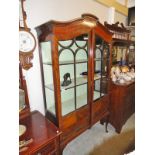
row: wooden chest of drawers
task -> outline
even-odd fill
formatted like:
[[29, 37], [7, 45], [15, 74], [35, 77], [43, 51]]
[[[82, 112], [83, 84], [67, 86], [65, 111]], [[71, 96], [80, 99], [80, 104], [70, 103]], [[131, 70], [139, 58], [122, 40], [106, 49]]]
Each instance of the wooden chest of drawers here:
[[116, 131], [116, 132], [120, 133], [122, 127], [129, 117], [134, 113], [135, 109], [135, 82], [130, 82], [126, 84], [117, 84], [111, 83], [111, 88], [110, 86], [111, 91], [110, 98], [110, 115], [109, 122], [115, 127]]

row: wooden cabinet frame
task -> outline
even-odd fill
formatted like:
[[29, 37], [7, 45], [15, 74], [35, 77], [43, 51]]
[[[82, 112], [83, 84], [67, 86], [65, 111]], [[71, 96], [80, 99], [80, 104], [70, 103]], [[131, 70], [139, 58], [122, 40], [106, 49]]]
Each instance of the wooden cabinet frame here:
[[[62, 152], [67, 143], [68, 143], [74, 138], [100, 120], [106, 120], [109, 114], [109, 93], [110, 71], [111, 65], [110, 67], [111, 61], [111, 49], [112, 33], [107, 30], [99, 21], [98, 18], [93, 15], [87, 14], [83, 14], [82, 17], [71, 21], [65, 22], [50, 21], [37, 27], [36, 30], [37, 30], [39, 43], [46, 42], [46, 41], [51, 42], [51, 53], [52, 57], [51, 60], [53, 69], [52, 73], [53, 77], [55, 104], [55, 116], [48, 111], [46, 103], [45, 102], [45, 106], [46, 116], [58, 126], [62, 132], [62, 134], [60, 137], [60, 147]], [[60, 40], [68, 40], [84, 34], [88, 34], [88, 62], [87, 64], [89, 68], [87, 78], [87, 84], [88, 82], [87, 91], [88, 97], [87, 104], [75, 110], [64, 116], [62, 116], [62, 108], [60, 74], [58, 48], [59, 43], [57, 42]], [[107, 68], [106, 79], [108, 84], [107, 93], [103, 96], [100, 95], [99, 99], [94, 100], [94, 75], [95, 77], [94, 69], [95, 65], [94, 58], [96, 40], [95, 39], [96, 36], [99, 36], [106, 43], [108, 52], [107, 59]], [[41, 44], [40, 47], [40, 61], [42, 77], [44, 100], [46, 100], [46, 95], [44, 87], [45, 80], [44, 77], [43, 66]], [[101, 76], [102, 79], [102, 73]]]

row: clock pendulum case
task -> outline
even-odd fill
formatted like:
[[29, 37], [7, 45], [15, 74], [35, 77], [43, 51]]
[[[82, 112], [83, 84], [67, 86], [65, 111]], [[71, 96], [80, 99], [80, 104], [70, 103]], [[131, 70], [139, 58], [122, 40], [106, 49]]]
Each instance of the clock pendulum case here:
[[36, 45], [36, 40], [34, 36], [31, 32], [30, 28], [27, 27], [26, 20], [26, 12], [24, 11], [23, 2], [26, 0], [20, 0], [20, 16], [21, 14], [19, 21], [19, 58], [22, 68], [25, 68], [23, 69], [27, 70], [32, 67], [32, 65], [31, 61], [33, 58], [33, 53], [35, 49]]

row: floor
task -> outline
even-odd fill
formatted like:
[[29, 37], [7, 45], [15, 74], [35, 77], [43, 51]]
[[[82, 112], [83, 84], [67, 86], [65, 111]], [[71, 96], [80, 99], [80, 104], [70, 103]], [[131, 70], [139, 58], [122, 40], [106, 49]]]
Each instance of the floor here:
[[[108, 124], [108, 133], [105, 132], [105, 126], [101, 125], [100, 123], [96, 123], [92, 128], [87, 130], [79, 136], [69, 143], [66, 147], [63, 152], [63, 155], [88, 155], [88, 154], [96, 145], [100, 144], [103, 140], [103, 139], [107, 140], [107, 139], [112, 137], [113, 136], [118, 134], [115, 131], [115, 130], [112, 125]], [[127, 130], [135, 128], [135, 115], [133, 114], [127, 121], [124, 125], [121, 132], [123, 132]]]

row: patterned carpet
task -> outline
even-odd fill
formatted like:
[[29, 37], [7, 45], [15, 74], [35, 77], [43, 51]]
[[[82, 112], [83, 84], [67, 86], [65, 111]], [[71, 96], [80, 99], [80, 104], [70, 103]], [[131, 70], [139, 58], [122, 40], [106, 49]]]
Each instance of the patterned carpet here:
[[[105, 126], [104, 126], [99, 123], [95, 124], [91, 129], [89, 129], [76, 138], [67, 145], [63, 152], [63, 155], [89, 155], [94, 149], [95, 148], [102, 144], [102, 145], [106, 146], [108, 152], [109, 153], [105, 155], [118, 155], [117, 152], [120, 152], [116, 148], [115, 146], [121, 147], [122, 146], [126, 148], [129, 143], [130, 143], [132, 138], [132, 141], [134, 136], [135, 120], [135, 115], [133, 114], [128, 120], [123, 127], [121, 133], [121, 137], [120, 135], [115, 132], [115, 130], [112, 125], [109, 124], [108, 127], [108, 133], [105, 132]], [[122, 141], [118, 142], [121, 138]], [[92, 154], [95, 155], [101, 155], [99, 154]], [[114, 146], [114, 148], [110, 147], [113, 146]], [[103, 152], [102, 155], [104, 155]], [[117, 136], [119, 135], [119, 137]], [[126, 134], [127, 133], [129, 134]]]

